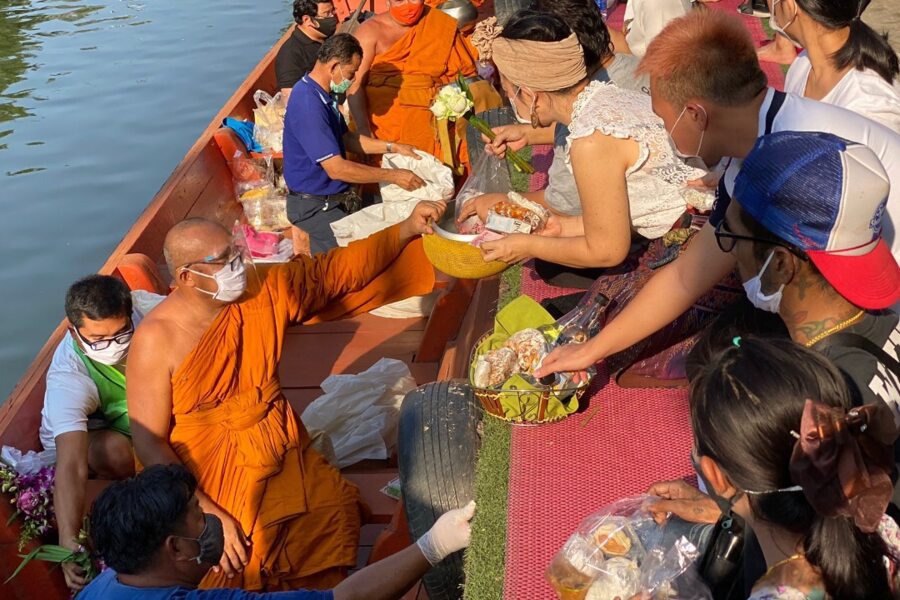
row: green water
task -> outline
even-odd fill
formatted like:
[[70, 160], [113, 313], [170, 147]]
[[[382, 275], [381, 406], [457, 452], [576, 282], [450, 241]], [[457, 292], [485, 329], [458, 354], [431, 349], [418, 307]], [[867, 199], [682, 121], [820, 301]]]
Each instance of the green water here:
[[0, 0], [0, 280], [0, 399], [1, 403], [63, 315], [64, 292], [71, 282], [98, 269], [206, 125], [290, 22], [290, 0], [54, 0]]

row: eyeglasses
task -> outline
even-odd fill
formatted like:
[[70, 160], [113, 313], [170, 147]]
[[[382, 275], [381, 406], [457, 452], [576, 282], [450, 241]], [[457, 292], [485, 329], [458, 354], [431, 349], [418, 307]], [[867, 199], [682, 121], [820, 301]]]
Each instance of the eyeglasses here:
[[801, 259], [806, 260], [807, 256], [800, 250], [788, 244], [782, 243], [774, 240], [736, 234], [729, 230], [724, 218], [715, 226], [715, 234], [717, 245], [722, 252], [729, 253], [733, 250], [738, 240], [751, 241], [757, 243], [779, 246], [784, 248]]
[[243, 256], [241, 252], [230, 246], [227, 250], [218, 256], [186, 263], [178, 267], [176, 271], [184, 269], [196, 264], [217, 265], [230, 265], [232, 270], [237, 269], [238, 265], [242, 260]]
[[128, 324], [128, 330], [109, 338], [100, 339], [93, 342], [86, 340], [77, 327], [73, 326], [74, 330], [82, 343], [95, 351], [101, 351], [107, 349], [111, 344], [115, 343], [119, 345], [123, 345], [129, 343], [133, 336], [134, 332], [133, 320], [129, 317]]

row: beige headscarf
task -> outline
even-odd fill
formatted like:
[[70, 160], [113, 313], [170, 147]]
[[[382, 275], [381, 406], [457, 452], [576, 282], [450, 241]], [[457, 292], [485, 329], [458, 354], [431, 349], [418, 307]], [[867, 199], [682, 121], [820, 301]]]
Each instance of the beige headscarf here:
[[478, 26], [472, 40], [483, 60], [493, 59], [500, 72], [516, 86], [525, 87], [533, 91], [556, 91], [573, 86], [588, 77], [582, 47], [574, 33], [562, 41], [556, 42], [541, 42], [526, 40], [510, 40], [499, 36], [503, 30], [496, 25], [496, 21], [489, 19]]

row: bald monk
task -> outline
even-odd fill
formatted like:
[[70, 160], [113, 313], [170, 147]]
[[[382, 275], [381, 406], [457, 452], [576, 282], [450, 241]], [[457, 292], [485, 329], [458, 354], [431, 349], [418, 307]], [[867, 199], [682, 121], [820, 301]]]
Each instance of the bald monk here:
[[[439, 10], [429, 7], [421, 0], [387, 0], [388, 11], [365, 21], [354, 34], [363, 48], [363, 59], [348, 97], [353, 118], [359, 132], [381, 140], [409, 144], [430, 153], [451, 165], [468, 164], [463, 120], [457, 126], [455, 136], [460, 143], [458, 149], [453, 141], [446, 147], [442, 147], [435, 117], [430, 111], [435, 95], [444, 86], [456, 80], [458, 73], [471, 78], [477, 77], [476, 61], [477, 51], [457, 29], [457, 21]], [[502, 99], [488, 82], [477, 82], [472, 88], [476, 112], [502, 106]]]
[[418, 234], [431, 231], [427, 223], [438, 220], [446, 205], [423, 201], [405, 221], [348, 246], [320, 256], [246, 270], [230, 234], [217, 223], [195, 217], [174, 226], [165, 239], [165, 257], [176, 288], [144, 321], [134, 334], [127, 367], [127, 400], [136, 455], [143, 465], [182, 463], [197, 477], [200, 508], [221, 518], [226, 543], [221, 561], [203, 580], [203, 587], [240, 587], [253, 591], [332, 588], [344, 577], [346, 568], [355, 566], [360, 524], [359, 491], [310, 447], [309, 435], [283, 395], [276, 374], [287, 327], [355, 315], [380, 305], [432, 291], [433, 269], [423, 253]]

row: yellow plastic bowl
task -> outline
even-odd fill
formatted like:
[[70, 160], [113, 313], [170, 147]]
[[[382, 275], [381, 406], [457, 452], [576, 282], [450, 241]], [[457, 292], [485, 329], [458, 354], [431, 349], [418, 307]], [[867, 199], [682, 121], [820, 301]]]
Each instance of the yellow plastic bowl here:
[[432, 226], [434, 233], [423, 235], [423, 246], [425, 254], [435, 268], [452, 277], [463, 279], [480, 279], [498, 274], [508, 267], [507, 263], [500, 261], [485, 262], [482, 257], [481, 250], [470, 243], [476, 236], [456, 233], [454, 210], [451, 203], [440, 222]]

